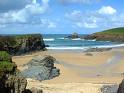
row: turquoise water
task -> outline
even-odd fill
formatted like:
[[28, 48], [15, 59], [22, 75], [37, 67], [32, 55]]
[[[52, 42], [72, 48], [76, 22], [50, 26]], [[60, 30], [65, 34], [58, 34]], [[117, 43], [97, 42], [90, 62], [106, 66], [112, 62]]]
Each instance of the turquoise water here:
[[92, 47], [110, 47], [114, 46], [118, 44], [117, 42], [103, 41], [88, 40], [80, 39], [81, 38], [73, 39], [67, 39], [63, 38], [69, 35], [64, 34], [46, 34], [48, 35], [43, 35], [44, 40], [46, 45], [48, 45], [50, 46], [46, 48], [51, 49], [82, 49]]

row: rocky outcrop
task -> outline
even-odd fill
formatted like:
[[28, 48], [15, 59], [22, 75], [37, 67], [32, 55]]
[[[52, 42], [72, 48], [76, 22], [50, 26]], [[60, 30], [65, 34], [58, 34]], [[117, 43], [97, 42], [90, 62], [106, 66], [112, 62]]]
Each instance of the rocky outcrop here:
[[0, 51], [0, 93], [24, 93], [25, 89], [26, 89], [27, 81], [23, 76], [22, 78], [22, 76], [18, 70], [17, 71], [17, 66], [13, 63], [11, 58], [9, 54], [5, 51]]
[[117, 93], [118, 85], [103, 85], [101, 89], [100, 88], [100, 93]]
[[100, 52], [109, 51], [113, 48], [90, 48], [85, 51], [86, 52]]
[[0, 36], [0, 51], [8, 51], [10, 54], [15, 55], [21, 54], [33, 51], [41, 50], [45, 50], [45, 46], [42, 36], [39, 34], [32, 34], [30, 35], [23, 35], [9, 36]]
[[0, 90], [1, 92], [0, 93], [24, 93], [25, 89], [26, 89], [27, 81], [24, 77], [12, 74], [4, 74], [4, 75], [0, 80], [1, 84], [0, 82]]
[[85, 36], [84, 40], [85, 39], [89, 39], [88, 40], [94, 39], [100, 41], [107, 41], [120, 42], [124, 42], [124, 27], [118, 27], [120, 28], [115, 28], [107, 30], [100, 32], [94, 33], [90, 35]]
[[56, 62], [56, 59], [51, 56], [38, 56], [34, 57], [28, 64], [26, 64], [28, 67], [29, 68], [25, 70], [21, 73], [26, 77], [29, 78], [33, 78], [39, 80], [46, 80], [51, 79], [57, 76], [59, 76], [60, 72], [59, 74], [59, 68], [58, 70], [55, 66], [54, 68], [54, 62]]
[[94, 39], [98, 41], [110, 41], [117, 42], [115, 41], [120, 42], [124, 42], [124, 35], [112, 34], [107, 34], [97, 33], [95, 34], [88, 35], [83, 39], [89, 40], [93, 40]]
[[124, 79], [123, 79], [119, 86], [117, 93], [124, 93]]
[[64, 38], [73, 39], [79, 38], [79, 37], [78, 33], [74, 33]]

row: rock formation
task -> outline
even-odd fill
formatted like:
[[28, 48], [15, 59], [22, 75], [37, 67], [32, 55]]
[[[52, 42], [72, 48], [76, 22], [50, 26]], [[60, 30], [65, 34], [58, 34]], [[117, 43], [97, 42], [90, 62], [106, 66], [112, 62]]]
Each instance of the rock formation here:
[[102, 52], [111, 50], [113, 48], [90, 48], [85, 51], [86, 52]]
[[101, 89], [100, 88], [100, 93], [117, 93], [118, 85], [103, 85]]
[[123, 79], [119, 86], [117, 93], [124, 93], [124, 79]]
[[33, 34], [29, 35], [22, 35], [8, 36], [0, 36], [0, 51], [7, 51], [11, 54], [14, 55], [18, 54], [18, 55], [20, 54], [29, 52], [39, 50], [43, 50], [45, 49], [45, 45], [42, 37], [40, 34]]
[[0, 93], [24, 93], [25, 89], [26, 89], [27, 81], [24, 77], [22, 77], [20, 73], [17, 69], [16, 67], [17, 67], [11, 60], [9, 55], [8, 53], [4, 51], [0, 51], [0, 60], [1, 58], [0, 63]]
[[28, 69], [24, 70], [22, 73], [25, 77], [32, 78], [39, 80], [46, 80], [51, 79], [59, 75], [60, 73], [59, 72], [59, 68], [58, 70], [55, 66], [54, 68], [54, 62], [56, 62], [56, 59], [50, 56], [38, 56], [34, 57], [28, 64], [27, 63]]
[[78, 33], [73, 33], [73, 34], [66, 37], [64, 38], [73, 39], [79, 38], [79, 37]]

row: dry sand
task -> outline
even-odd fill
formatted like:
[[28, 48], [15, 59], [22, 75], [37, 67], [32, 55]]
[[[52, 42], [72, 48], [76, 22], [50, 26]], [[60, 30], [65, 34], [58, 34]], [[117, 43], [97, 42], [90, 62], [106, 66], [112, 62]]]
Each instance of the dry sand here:
[[31, 60], [33, 56], [42, 55], [50, 55], [56, 58], [59, 63], [56, 63], [55, 66], [60, 69], [60, 76], [55, 78], [51, 80], [42, 81], [42, 83], [38, 81], [30, 80], [28, 80], [28, 87], [38, 87], [44, 86], [42, 88], [44, 92], [45, 93], [98, 93], [99, 88], [104, 84], [108, 83], [112, 83], [112, 84], [116, 83], [116, 84], [120, 83], [123, 77], [122, 74], [124, 71], [124, 48], [118, 48], [114, 49], [110, 50], [112, 51], [101, 52], [97, 52], [91, 53], [94, 55], [92, 56], [86, 56], [85, 53], [81, 52], [71, 51], [54, 51], [50, 50], [43, 52], [39, 52], [33, 53], [28, 55], [18, 56], [13, 57], [13, 61], [17, 64], [18, 68], [18, 69], [22, 70], [26, 68], [22, 66]]

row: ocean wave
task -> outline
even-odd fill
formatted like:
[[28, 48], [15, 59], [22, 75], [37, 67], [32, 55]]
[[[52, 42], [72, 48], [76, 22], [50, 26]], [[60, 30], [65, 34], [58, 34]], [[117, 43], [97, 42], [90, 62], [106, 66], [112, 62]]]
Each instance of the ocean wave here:
[[92, 47], [104, 48], [115, 48], [120, 47], [124, 47], [124, 44], [114, 44], [112, 45], [104, 45], [94, 46]]
[[73, 40], [85, 40], [80, 38], [76, 38], [74, 39], [70, 39]]
[[49, 47], [46, 49], [51, 49], [55, 50], [53, 49], [58, 50], [77, 50], [80, 49], [78, 50], [82, 49], [81, 50], [86, 48], [84, 47]]
[[52, 38], [46, 38], [42, 40], [46, 41], [54, 41], [56, 39]]
[[80, 47], [47, 47], [47, 49], [60, 50], [86, 50], [90, 48], [111, 48], [124, 47], [124, 44], [117, 44], [115, 45], [102, 45], [96, 46], [92, 46], [82, 47], [84, 46]]

